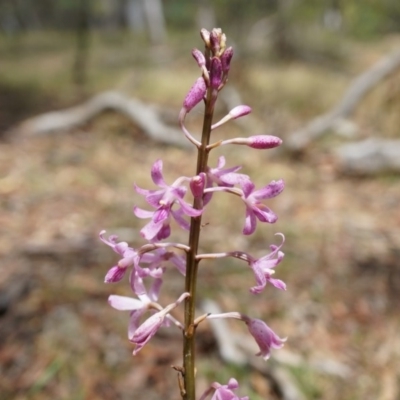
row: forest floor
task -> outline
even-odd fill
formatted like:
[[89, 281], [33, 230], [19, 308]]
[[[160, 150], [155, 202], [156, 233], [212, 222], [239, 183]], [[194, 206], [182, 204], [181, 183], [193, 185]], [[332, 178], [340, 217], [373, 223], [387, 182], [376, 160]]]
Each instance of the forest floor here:
[[[166, 182], [172, 182], [177, 176], [193, 174], [195, 152], [154, 143], [122, 116], [107, 113], [74, 131], [38, 137], [1, 140], [0, 146], [0, 400], [91, 399], [179, 398], [175, 373], [169, 366], [181, 364], [181, 336], [164, 329], [134, 358], [126, 333], [129, 314], [115, 311], [107, 304], [108, 294], [129, 294], [128, 284], [104, 285], [104, 275], [119, 257], [99, 241], [97, 235], [103, 228], [136, 247], [142, 243], [139, 232], [144, 223], [133, 216], [132, 205], [145, 205], [133, 189], [133, 183], [151, 189], [150, 169], [155, 160], [163, 158]], [[277, 231], [285, 234], [285, 260], [277, 267], [276, 276], [288, 284], [285, 293], [270, 286], [261, 294], [253, 297], [248, 290], [254, 283], [254, 276], [242, 263], [231, 261], [203, 263], [199, 278], [199, 297], [216, 300], [224, 311], [240, 311], [264, 320], [288, 342], [268, 362], [281, 364], [306, 399], [341, 400], [361, 399], [396, 400], [400, 397], [400, 260], [400, 179], [395, 173], [363, 178], [344, 175], [332, 157], [332, 148], [349, 140], [331, 133], [311, 145], [300, 159], [276, 150], [263, 152], [240, 147], [217, 150], [211, 156], [211, 165], [223, 154], [228, 166], [243, 165], [242, 171], [252, 177], [258, 188], [274, 179], [285, 179], [285, 191], [267, 204], [280, 216], [276, 225], [258, 225], [255, 235], [243, 238], [244, 208], [238, 200], [216, 195], [205, 215], [201, 247], [204, 252], [242, 249], [259, 257], [269, 251], [269, 244], [278, 243]], [[265, 133], [283, 137], [337, 102], [352, 78], [400, 43], [399, 36], [371, 44], [351, 44], [344, 63], [334, 68], [295, 61], [288, 63], [243, 60], [233, 61], [231, 82], [254, 111], [248, 130], [234, 123], [215, 132], [215, 139]], [[160, 49], [163, 59], [127, 53], [128, 41], [118, 52], [113, 43], [91, 55], [92, 72], [86, 95], [112, 88], [179, 112], [183, 97], [199, 73], [189, 53], [197, 37], [180, 51]], [[77, 96], [69, 83], [69, 69], [65, 67], [73, 54], [42, 43], [30, 54], [26, 52], [38, 38], [31, 38], [12, 51], [10, 42], [1, 44], [0, 52], [12, 55], [0, 66], [1, 79], [0, 106], [4, 129], [35, 113], [78, 103]], [[279, 399], [271, 382], [257, 372], [223, 364], [209, 326], [205, 322], [199, 332], [198, 377], [199, 392], [211, 381], [225, 382], [232, 376], [239, 378], [242, 394], [254, 399]], [[374, 135], [393, 138], [399, 135], [400, 77], [399, 72], [380, 84], [360, 105], [352, 119], [359, 128], [358, 139]], [[167, 304], [183, 291], [182, 277], [168, 270], [162, 300]], [[189, 117], [191, 130], [199, 132], [202, 112], [197, 110]], [[174, 225], [173, 238], [185, 242], [185, 233]], [[9, 101], [19, 113], [12, 117]], [[232, 331], [242, 328], [232, 323]], [[18, 99], [11, 99], [18, 89]]]

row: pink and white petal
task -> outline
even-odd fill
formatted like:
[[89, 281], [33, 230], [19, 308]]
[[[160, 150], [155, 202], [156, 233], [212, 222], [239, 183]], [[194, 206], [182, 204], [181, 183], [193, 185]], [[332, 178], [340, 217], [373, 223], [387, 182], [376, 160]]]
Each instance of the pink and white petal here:
[[275, 287], [282, 290], [286, 290], [286, 285], [282, 280], [271, 278], [269, 278], [268, 281]]
[[198, 210], [194, 208], [190, 205], [184, 201], [180, 199], [177, 199], [178, 203], [180, 204], [181, 208], [185, 215], [192, 217], [196, 217], [201, 215], [203, 212], [203, 210]]
[[126, 268], [121, 268], [118, 266], [113, 266], [107, 273], [105, 277], [105, 283], [112, 283], [119, 282], [124, 276], [126, 272]]
[[182, 210], [180, 209], [176, 211], [172, 210], [171, 209], [171, 213], [173, 217], [178, 224], [182, 229], [188, 230], [190, 229], [190, 225], [189, 222], [184, 219], [183, 215], [184, 215]]
[[125, 252], [129, 247], [127, 242], [120, 242], [115, 245], [113, 250], [118, 254], [123, 255]]
[[114, 308], [118, 310], [126, 311], [127, 310], [137, 310], [143, 307], [143, 303], [139, 300], [134, 298], [124, 296], [114, 295], [110, 295], [108, 299], [108, 303]]
[[157, 234], [156, 237], [158, 241], [160, 241], [169, 237], [171, 233], [171, 228], [168, 220], [168, 224], [164, 222], [161, 228]]
[[163, 174], [162, 171], [163, 167], [163, 163], [161, 159], [158, 159], [153, 165], [151, 171], [151, 176], [153, 181], [157, 186], [162, 187], [167, 187], [167, 186], [163, 178]]
[[250, 292], [256, 295], [260, 294], [265, 288], [265, 285], [264, 287], [262, 286], [254, 286], [250, 288]]
[[157, 224], [162, 222], [168, 219], [170, 212], [170, 207], [164, 206], [163, 206], [154, 212], [153, 218], [152, 218], [154, 223]]
[[149, 292], [149, 297], [150, 299], [151, 297], [152, 301], [157, 301], [161, 288], [163, 282], [161, 278], [157, 278], [159, 279], [155, 279], [150, 287]]
[[246, 211], [245, 224], [242, 233], [245, 235], [250, 235], [255, 231], [256, 227], [256, 218], [252, 210], [248, 207], [246, 207]]
[[160, 190], [153, 193], [152, 193], [145, 197], [146, 201], [153, 207], [157, 209], [159, 207], [162, 200], [165, 195], [165, 190]]
[[171, 188], [171, 192], [176, 198], [181, 199], [184, 197], [187, 192], [187, 188], [183, 186], [176, 186], [178, 187], [173, 187]]
[[140, 320], [142, 316], [147, 310], [146, 308], [141, 308], [143, 309], [136, 310], [132, 312], [130, 318], [128, 326], [128, 337], [130, 341], [132, 337], [140, 325]]
[[218, 169], [220, 169], [224, 167], [226, 163], [225, 157], [224, 156], [220, 156], [218, 159], [217, 166]]
[[143, 237], [147, 240], [152, 240], [158, 235], [159, 231], [163, 228], [162, 223], [155, 224], [153, 221], [151, 221], [143, 227], [140, 232]]
[[184, 257], [173, 254], [171, 258], [170, 259], [171, 263], [177, 268], [180, 273], [184, 276], [186, 275], [186, 262], [184, 258]]
[[261, 269], [257, 266], [254, 266], [252, 267], [255, 278], [257, 285], [257, 286], [253, 288], [261, 289], [265, 288], [265, 287], [267, 283], [267, 279], [265, 275]]
[[225, 183], [230, 185], [231, 186], [237, 185], [241, 187], [245, 186], [246, 185], [250, 182], [251, 184], [250, 177], [247, 175], [243, 174], [231, 173], [227, 173], [229, 174], [224, 174], [221, 178], [221, 180]]
[[276, 222], [278, 218], [276, 214], [270, 209], [266, 206], [262, 204], [258, 204], [258, 205], [253, 207], [252, 210], [254, 214], [260, 221], [261, 222], [274, 223]]
[[136, 217], [143, 219], [150, 218], [152, 218], [154, 214], [154, 211], [148, 211], [140, 208], [136, 206], [134, 206], [133, 211]]
[[254, 199], [259, 200], [271, 198], [275, 197], [281, 193], [283, 191], [284, 187], [284, 182], [283, 180], [279, 180], [277, 181], [273, 181], [269, 183], [269, 184], [262, 188], [253, 192], [251, 196]]
[[230, 389], [237, 389], [239, 386], [238, 381], [234, 378], [230, 378], [227, 386]]
[[236, 172], [242, 168], [241, 166], [236, 166], [232, 167], [224, 169], [219, 168], [219, 167], [210, 169], [211, 174], [216, 176], [219, 177], [223, 175], [225, 175]]
[[253, 191], [255, 187], [254, 183], [249, 180], [243, 180], [241, 183], [241, 187], [243, 191], [245, 199], [246, 198], [248, 198], [250, 194], [252, 194]]
[[117, 235], [113, 235], [109, 236], [109, 239], [107, 239], [103, 236], [106, 232], [107, 231], [103, 230], [99, 233], [99, 237], [102, 242], [111, 247], [114, 249], [114, 248], [117, 243], [118, 237]]
[[150, 195], [156, 192], [158, 192], [158, 190], [151, 190], [140, 188], [138, 185], [134, 184], [134, 188], [137, 193], [141, 195], [146, 196]]
[[164, 320], [166, 314], [162, 311], [158, 312], [150, 317], [139, 326], [134, 333], [130, 338], [131, 341], [137, 345], [133, 353], [135, 356], [144, 346], [156, 333], [161, 326]]

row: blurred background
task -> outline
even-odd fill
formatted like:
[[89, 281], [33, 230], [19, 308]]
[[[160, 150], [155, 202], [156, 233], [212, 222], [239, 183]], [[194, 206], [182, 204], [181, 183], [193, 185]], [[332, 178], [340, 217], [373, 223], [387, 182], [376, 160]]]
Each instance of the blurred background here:
[[[245, 264], [230, 260], [202, 263], [200, 273], [200, 300], [214, 299], [223, 311], [240, 311], [264, 320], [282, 337], [289, 337], [284, 349], [275, 352], [265, 367], [227, 363], [220, 357], [219, 344], [210, 326], [204, 322], [199, 330], [198, 355], [199, 394], [212, 381], [226, 382], [233, 375], [240, 381], [242, 396], [249, 395], [251, 399], [358, 399], [395, 400], [400, 398], [400, 291], [400, 127], [400, 2], [396, 0], [251, 0], [163, 0], [0, 0], [0, 400], [179, 398], [176, 375], [169, 365], [181, 365], [180, 333], [164, 329], [134, 358], [126, 334], [129, 315], [112, 309], [107, 305], [108, 294], [130, 295], [127, 283], [104, 285], [104, 276], [118, 256], [98, 241], [98, 232], [103, 229], [136, 247], [143, 243], [138, 232], [145, 223], [133, 217], [132, 206], [146, 206], [133, 189], [133, 183], [151, 190], [150, 167], [162, 156], [166, 181], [172, 183], [180, 174], [193, 175], [195, 152], [185, 145], [176, 122], [183, 99], [200, 72], [190, 53], [193, 47], [203, 48], [198, 29], [222, 27], [235, 51], [229, 81], [220, 98], [215, 119], [223, 116], [234, 106], [242, 103], [252, 106], [252, 114], [215, 131], [214, 139], [272, 133], [285, 141], [280, 149], [263, 152], [241, 147], [216, 149], [209, 162], [215, 166], [219, 156], [225, 155], [228, 167], [241, 164], [259, 188], [274, 179], [285, 179], [287, 189], [279, 196], [266, 203], [280, 216], [276, 225], [259, 225], [253, 236], [243, 238], [244, 205], [226, 195], [215, 196], [205, 215], [201, 247], [203, 252], [244, 250], [257, 257], [267, 254], [270, 244], [279, 243], [277, 232], [285, 233], [284, 258], [275, 275], [287, 283], [286, 293], [270, 287], [256, 297], [248, 292], [255, 279]], [[167, 272], [161, 300], [165, 305], [182, 292], [183, 280], [172, 268]], [[201, 132], [202, 110], [199, 106], [188, 115], [188, 126], [196, 137]], [[172, 237], [185, 243], [187, 234], [175, 226]], [[246, 334], [238, 324], [231, 324], [231, 332]]]

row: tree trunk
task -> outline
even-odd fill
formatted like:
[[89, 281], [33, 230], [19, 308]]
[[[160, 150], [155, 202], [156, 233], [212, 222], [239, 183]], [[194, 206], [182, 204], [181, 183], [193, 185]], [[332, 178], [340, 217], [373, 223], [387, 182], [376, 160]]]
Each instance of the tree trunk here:
[[142, 0], [143, 7], [146, 20], [151, 43], [155, 45], [161, 44], [165, 42], [166, 34], [165, 22], [164, 17], [162, 1], [160, 0]]
[[87, 82], [87, 70], [89, 47], [90, 16], [90, 0], [80, 0], [77, 18], [76, 33], [76, 49], [75, 60], [73, 68], [73, 81], [83, 93]]

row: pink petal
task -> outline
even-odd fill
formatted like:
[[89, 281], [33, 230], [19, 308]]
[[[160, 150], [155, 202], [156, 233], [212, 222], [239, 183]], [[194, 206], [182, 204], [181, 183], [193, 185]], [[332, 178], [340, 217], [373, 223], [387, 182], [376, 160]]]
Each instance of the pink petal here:
[[244, 180], [241, 187], [243, 191], [245, 198], [248, 198], [250, 194], [251, 194], [255, 187], [255, 185], [249, 180]]
[[279, 180], [277, 181], [273, 181], [271, 182], [266, 186], [258, 190], [254, 191], [251, 195], [252, 198], [258, 200], [272, 198], [278, 195], [283, 191], [284, 187], [284, 182], [283, 180]]
[[282, 280], [271, 278], [268, 279], [268, 280], [271, 284], [277, 288], [282, 290], [286, 290], [286, 285]]
[[114, 295], [110, 295], [108, 299], [108, 303], [114, 308], [118, 310], [126, 311], [127, 310], [135, 310], [139, 309], [143, 307], [143, 303], [139, 300], [137, 299], [124, 296]]
[[167, 186], [163, 178], [162, 170], [163, 168], [163, 163], [161, 159], [158, 159], [153, 165], [151, 171], [151, 176], [153, 181], [157, 186], [162, 187], [167, 187]]
[[118, 266], [114, 266], [108, 271], [105, 277], [105, 283], [114, 283], [120, 281], [124, 276], [126, 272], [126, 268], [121, 268]]
[[198, 210], [194, 208], [190, 205], [184, 201], [180, 199], [178, 199], [178, 201], [185, 215], [192, 217], [196, 217], [201, 215], [203, 211], [204, 210]]
[[150, 218], [152, 218], [154, 214], [154, 211], [150, 211], [144, 210], [136, 206], [133, 209], [133, 211], [136, 217], [143, 219]]
[[262, 204], [258, 204], [252, 208], [252, 210], [254, 214], [261, 222], [274, 223], [276, 222], [278, 218], [276, 214], [270, 209], [266, 206]]
[[246, 211], [245, 224], [242, 233], [245, 235], [250, 235], [255, 231], [256, 227], [256, 218], [252, 210], [248, 207], [246, 207]]
[[171, 209], [171, 213], [173, 217], [180, 227], [185, 230], [189, 230], [190, 229], [190, 225], [183, 216], [184, 215], [182, 210], [180, 209], [176, 211], [172, 210]]
[[198, 104], [204, 97], [206, 93], [207, 89], [206, 84], [202, 76], [196, 80], [196, 81], [189, 91], [185, 98], [183, 105], [183, 106], [186, 110], [186, 112], [190, 112], [192, 108]]
[[162, 223], [155, 224], [153, 221], [151, 221], [143, 227], [140, 232], [143, 237], [147, 240], [151, 240], [155, 238], [160, 230], [162, 229]]

